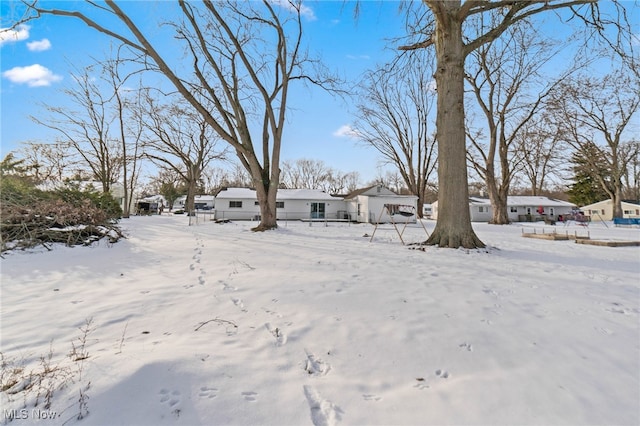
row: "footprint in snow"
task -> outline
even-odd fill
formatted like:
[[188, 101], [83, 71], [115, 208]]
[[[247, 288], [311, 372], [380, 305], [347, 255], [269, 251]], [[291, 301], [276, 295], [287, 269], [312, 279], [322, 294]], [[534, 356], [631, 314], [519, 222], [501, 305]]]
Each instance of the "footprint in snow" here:
[[212, 387], [204, 386], [200, 388], [199, 397], [204, 398], [212, 399], [217, 397], [218, 389]]
[[321, 359], [316, 357], [313, 353], [305, 349], [307, 357], [304, 368], [309, 375], [320, 376], [324, 376], [329, 372], [331, 368], [330, 364], [327, 363]]
[[343, 411], [329, 400], [323, 398], [316, 389], [310, 386], [304, 386], [303, 389], [310, 409], [311, 419], [314, 426], [334, 426], [341, 418]]
[[470, 352], [473, 351], [473, 348], [471, 344], [464, 342], [459, 345], [460, 348], [465, 349]]
[[181, 394], [178, 390], [170, 391], [164, 388], [159, 391], [160, 399], [160, 403], [166, 403], [170, 407], [174, 407], [180, 403], [181, 399]]
[[439, 369], [435, 371], [436, 376], [438, 376], [441, 378], [447, 379], [450, 376], [448, 372], [444, 370]]
[[247, 401], [253, 402], [257, 400], [258, 394], [257, 392], [249, 391], [245, 392], [242, 392], [242, 394], [243, 398]]
[[367, 401], [379, 401], [383, 398], [381, 397], [376, 395], [370, 394], [363, 394], [363, 399]]
[[271, 324], [272, 323], [267, 323], [266, 322], [265, 327], [269, 332], [276, 340], [276, 346], [281, 346], [287, 343], [287, 337], [286, 335], [281, 329], [277, 327], [273, 328]]

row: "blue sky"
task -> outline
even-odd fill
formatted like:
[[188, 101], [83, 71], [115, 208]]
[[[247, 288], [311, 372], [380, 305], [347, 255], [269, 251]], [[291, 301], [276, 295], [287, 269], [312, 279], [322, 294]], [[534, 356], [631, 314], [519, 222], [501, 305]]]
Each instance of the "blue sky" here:
[[[43, 116], [45, 110], [40, 104], [44, 103], [53, 106], [64, 106], [66, 101], [61, 92], [62, 88], [73, 84], [70, 75], [74, 68], [93, 63], [91, 58], [104, 59], [113, 41], [75, 19], [46, 16], [22, 28], [11, 40], [6, 40], [7, 34], [0, 35], [0, 94], [1, 98], [0, 115], [0, 157], [19, 147], [20, 142], [30, 141], [41, 142], [54, 141], [58, 135], [53, 131], [32, 122], [28, 116]], [[389, 60], [393, 55], [391, 38], [404, 35], [403, 16], [398, 13], [399, 2], [393, 1], [360, 1], [361, 11], [355, 20], [352, 2], [311, 0], [304, 3], [307, 8], [304, 30], [312, 56], [319, 56], [329, 68], [355, 83], [365, 71]], [[305, 158], [324, 161], [328, 166], [344, 172], [359, 171], [363, 185], [375, 178], [379, 171], [379, 155], [375, 150], [358, 144], [341, 131], [352, 124], [354, 108], [347, 100], [334, 97], [320, 89], [299, 87], [293, 90], [289, 102], [290, 109], [284, 135], [282, 160]], [[175, 3], [164, 1], [146, 1], [136, 3], [126, 2], [126, 10], [139, 11], [132, 16], [146, 25], [149, 31], [157, 31], [155, 22], [172, 15], [166, 11]], [[5, 27], [12, 16], [12, 2], [0, 0], [1, 27]], [[57, 5], [69, 9], [75, 7], [72, 1], [47, 1], [46, 5], [53, 8]], [[557, 37], [562, 30], [557, 20], [550, 18], [549, 31]], [[637, 18], [640, 9], [637, 3], [628, 1], [629, 8]], [[632, 20], [636, 26], [636, 34], [639, 19]]]
[[[66, 103], [60, 89], [73, 83], [70, 75], [74, 67], [92, 63], [90, 57], [101, 59], [109, 49], [111, 40], [75, 19], [47, 16], [30, 23], [15, 35], [16, 40], [4, 40], [0, 46], [1, 62], [1, 156], [17, 148], [24, 141], [46, 142], [55, 140], [58, 135], [53, 131], [32, 122], [28, 116], [42, 116], [45, 112], [42, 103], [61, 107]], [[365, 71], [392, 57], [388, 38], [405, 34], [397, 2], [362, 2], [359, 17], [354, 19], [353, 4], [336, 1], [311, 1], [305, 3], [309, 9], [303, 26], [312, 55], [319, 55], [327, 66], [353, 82]], [[289, 101], [291, 108], [283, 144], [283, 160], [306, 158], [322, 160], [329, 166], [344, 172], [359, 171], [363, 184], [374, 178], [378, 172], [378, 154], [373, 150], [360, 145], [340, 131], [353, 121], [352, 115], [353, 109], [344, 99], [336, 98], [318, 88], [298, 87]], [[6, 19], [11, 12], [9, 2], [1, 1], [2, 17]], [[160, 16], [169, 2], [157, 2], [152, 10]], [[66, 9], [70, 8], [68, 2], [47, 2], [47, 6], [52, 8], [59, 3]]]

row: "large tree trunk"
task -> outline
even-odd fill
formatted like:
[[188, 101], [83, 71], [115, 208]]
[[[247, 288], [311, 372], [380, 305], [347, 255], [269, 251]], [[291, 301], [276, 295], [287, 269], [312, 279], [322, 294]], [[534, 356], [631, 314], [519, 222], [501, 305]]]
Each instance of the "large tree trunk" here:
[[185, 209], [189, 217], [190, 216], [195, 216], [195, 205], [196, 179], [190, 179], [187, 183], [188, 187], [187, 192], [185, 203]]
[[277, 192], [277, 185], [270, 184], [270, 182], [265, 182], [265, 183], [256, 187], [256, 194], [259, 204], [261, 217], [260, 218], [260, 222], [258, 226], [252, 229], [254, 231], [264, 231], [277, 228], [276, 202]]
[[466, 141], [464, 117], [464, 59], [461, 22], [454, 17], [451, 10], [438, 16], [435, 34], [436, 39], [437, 69], [435, 76], [437, 88], [437, 116], [436, 121], [439, 159], [438, 170], [439, 185], [438, 200], [438, 217], [436, 226], [426, 244], [452, 248], [477, 248], [485, 246], [472, 229], [470, 217], [466, 157]]

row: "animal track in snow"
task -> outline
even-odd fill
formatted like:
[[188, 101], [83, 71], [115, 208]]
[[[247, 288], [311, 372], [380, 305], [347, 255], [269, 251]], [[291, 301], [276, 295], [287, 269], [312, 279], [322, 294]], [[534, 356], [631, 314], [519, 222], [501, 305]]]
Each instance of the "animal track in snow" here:
[[244, 312], [247, 312], [247, 309], [246, 309], [242, 300], [243, 299], [237, 298], [231, 298], [232, 302], [240, 309]]
[[246, 392], [242, 392], [242, 395], [245, 400], [253, 402], [257, 400], [258, 392], [248, 391]]
[[329, 372], [331, 368], [330, 364], [326, 363], [322, 359], [318, 358], [311, 352], [305, 349], [307, 357], [305, 364], [304, 370], [310, 375], [319, 376], [324, 376]]
[[225, 282], [225, 281], [220, 280], [218, 281], [223, 287], [223, 291], [236, 291], [237, 289], [237, 287], [235, 287]]
[[205, 398], [212, 399], [217, 397], [217, 395], [218, 389], [216, 388], [206, 386], [202, 386], [200, 389], [199, 395], [201, 398]]
[[426, 382], [424, 378], [418, 378], [416, 379], [417, 383], [413, 386], [416, 388], [420, 390], [428, 389], [430, 387]]
[[435, 371], [436, 376], [438, 376], [441, 378], [447, 379], [450, 376], [448, 372], [444, 370], [439, 369]]
[[370, 394], [364, 394], [362, 395], [365, 401], [379, 401], [383, 398], [381, 397], [376, 395]]
[[181, 394], [178, 390], [170, 391], [164, 388], [159, 391], [160, 397], [160, 402], [165, 403], [171, 407], [175, 407], [176, 405], [180, 403], [181, 398]]
[[471, 344], [464, 342], [459, 345], [460, 348], [465, 349], [470, 352], [473, 351], [473, 348]]

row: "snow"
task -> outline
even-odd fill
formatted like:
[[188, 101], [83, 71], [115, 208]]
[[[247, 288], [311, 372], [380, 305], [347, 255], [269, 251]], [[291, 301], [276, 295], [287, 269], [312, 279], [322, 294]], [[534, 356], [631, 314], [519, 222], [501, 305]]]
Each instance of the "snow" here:
[[[103, 241], [93, 246], [5, 254], [0, 263], [2, 270], [1, 348], [5, 364], [24, 367], [20, 383], [0, 394], [0, 422], [20, 425], [43, 424], [39, 416], [54, 416], [47, 424], [113, 425], [305, 425], [517, 424], [521, 425], [592, 424], [638, 425], [640, 421], [640, 247], [592, 247], [571, 242], [521, 238], [523, 227], [531, 231], [535, 224], [492, 225], [473, 223], [478, 236], [491, 247], [483, 250], [414, 249], [401, 245], [392, 226], [380, 226], [370, 244], [371, 224], [282, 222], [276, 231], [252, 233], [255, 222], [209, 223], [189, 227], [185, 216], [164, 215], [132, 218], [121, 222], [129, 238], [112, 245]], [[588, 227], [556, 225], [555, 229], [603, 239], [640, 240], [640, 230], [593, 223]], [[31, 385], [26, 371], [38, 372], [49, 355], [62, 390], [46, 384]], [[426, 239], [420, 223], [409, 225], [402, 238], [410, 243]], [[50, 407], [45, 410], [42, 395], [37, 408], [33, 406], [39, 388], [54, 390]], [[83, 361], [72, 361], [69, 352], [89, 354]], [[431, 232], [436, 222], [424, 221]], [[20, 385], [31, 390], [16, 393]]]

